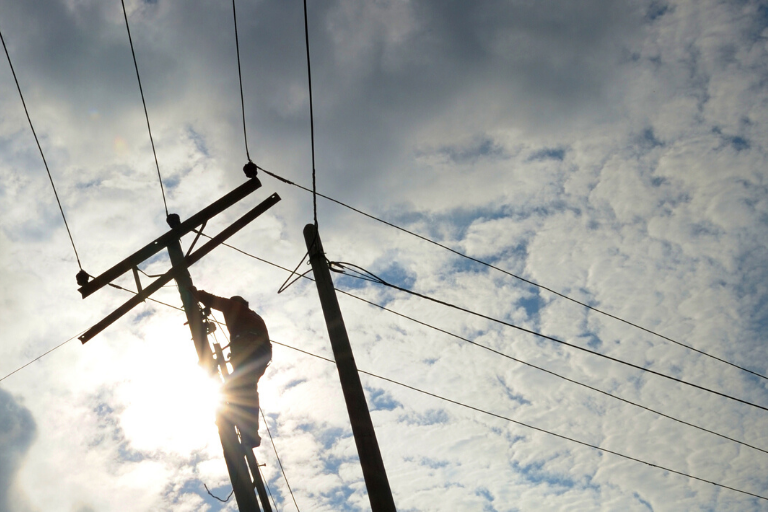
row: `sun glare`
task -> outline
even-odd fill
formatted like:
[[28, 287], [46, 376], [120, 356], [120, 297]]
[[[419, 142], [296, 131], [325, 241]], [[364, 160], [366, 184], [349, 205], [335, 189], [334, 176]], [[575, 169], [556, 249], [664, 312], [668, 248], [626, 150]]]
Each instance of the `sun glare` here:
[[[142, 375], [124, 384], [122, 388], [124, 402], [126, 407], [121, 417], [121, 424], [126, 437], [133, 449], [171, 451], [182, 454], [204, 449], [213, 441], [219, 443], [215, 423], [216, 412], [222, 398], [220, 382], [214, 377], [210, 377], [194, 361], [187, 358], [159, 358]], [[162, 360], [174, 362], [165, 365]]]

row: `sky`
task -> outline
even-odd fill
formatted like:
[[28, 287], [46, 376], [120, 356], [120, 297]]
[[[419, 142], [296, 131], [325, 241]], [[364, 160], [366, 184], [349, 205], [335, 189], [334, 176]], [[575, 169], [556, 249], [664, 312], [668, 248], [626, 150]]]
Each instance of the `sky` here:
[[[745, 0], [614, 1], [438, 0], [308, 1], [317, 191], [533, 282], [761, 375], [768, 375], [768, 176], [768, 3]], [[359, 369], [468, 405], [464, 407], [362, 373], [362, 380], [397, 509], [403, 511], [768, 510], [768, 502], [550, 435], [546, 431], [751, 493], [768, 497], [768, 453], [768, 418], [766, 410], [687, 386], [375, 283], [334, 275], [336, 288], [613, 396], [600, 393], [341, 294], [339, 300]], [[11, 372], [90, 327], [130, 297], [130, 293], [106, 287], [83, 301], [74, 279], [79, 268], [7, 62], [0, 65], [0, 438], [0, 512], [234, 511], [205, 492], [225, 497], [231, 490], [214, 421], [218, 389], [200, 370], [183, 313], [156, 303], [143, 303], [84, 346], [76, 338], [16, 373]], [[165, 212], [119, 0], [0, 0], [0, 26], [84, 269], [96, 276], [166, 231]], [[589, 309], [318, 197], [317, 218], [327, 258], [361, 266], [398, 286], [764, 407], [768, 406], [766, 380]], [[126, 0], [126, 7], [169, 210], [187, 218], [240, 184], [246, 162], [231, 3], [227, 1]], [[370, 511], [336, 368], [333, 364], [275, 343], [273, 361], [259, 384], [269, 430], [256, 454], [279, 510]], [[302, 2], [237, 0], [248, 150], [258, 166], [311, 188], [310, 118]], [[222, 296], [243, 295], [265, 320], [273, 341], [327, 358], [333, 356], [314, 284], [303, 279], [278, 295], [287, 272], [221, 246], [189, 270], [197, 287]], [[261, 173], [262, 188], [207, 224], [213, 235], [275, 191], [283, 200], [231, 239], [231, 245], [284, 267], [296, 267], [306, 250], [301, 229], [313, 220], [312, 195]], [[622, 402], [615, 396], [753, 446], [749, 447]], [[164, 273], [171, 263], [163, 252], [141, 266], [149, 274]], [[172, 285], [157, 292], [155, 298], [180, 307], [178, 292]], [[131, 274], [115, 282], [134, 290]], [[274, 454], [281, 459], [292, 497]]]

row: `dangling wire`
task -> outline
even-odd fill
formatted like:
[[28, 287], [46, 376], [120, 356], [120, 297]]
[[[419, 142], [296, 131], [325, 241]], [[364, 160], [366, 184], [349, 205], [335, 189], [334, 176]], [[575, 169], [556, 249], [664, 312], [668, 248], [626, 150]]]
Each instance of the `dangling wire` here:
[[158, 177], [160, 184], [166, 216], [169, 214], [165, 193], [159, 166], [149, 120], [148, 113], [140, 77], [129, 25], [124, 0], [121, 0], [122, 7], [132, 55], [139, 87], [143, 106], [148, 130], [150, 140], [156, 166]]
[[30, 117], [12, 62], [5, 42], [0, 30], [0, 40], [4, 49], [11, 71], [19, 93], [26, 116], [41, 156], [59, 208], [79, 267], [81, 271], [83, 270], [67, 220], [65, 215], [58, 195], [46, 160], [38, 138]]
[[215, 499], [223, 503], [227, 503], [230, 499], [234, 493], [234, 489], [232, 490], [226, 499], [219, 498], [219, 497], [215, 495], [208, 489], [206, 484], [204, 484], [204, 486], [208, 494]]

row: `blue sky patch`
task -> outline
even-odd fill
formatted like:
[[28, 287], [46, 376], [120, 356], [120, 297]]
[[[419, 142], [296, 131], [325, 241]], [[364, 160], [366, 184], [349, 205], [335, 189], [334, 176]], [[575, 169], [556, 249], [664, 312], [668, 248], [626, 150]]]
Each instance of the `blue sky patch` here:
[[536, 485], [544, 484], [550, 486], [558, 495], [576, 486], [576, 482], [570, 478], [564, 475], [547, 472], [544, 468], [546, 462], [537, 462], [525, 465], [512, 461], [511, 466], [528, 481]]
[[425, 426], [448, 423], [449, 421], [449, 415], [442, 409], [431, 409], [421, 413], [414, 413], [400, 416], [397, 421], [404, 421], [410, 425], [418, 425]]
[[197, 132], [191, 126], [187, 128], [187, 132], [190, 139], [194, 144], [196, 149], [205, 156], [209, 158], [209, 151], [206, 142], [205, 137]]
[[670, 6], [662, 2], [653, 1], [649, 6], [646, 12], [646, 20], [651, 22], [655, 21], [670, 11]]
[[501, 386], [504, 392], [508, 399], [521, 405], [531, 405], [531, 402], [525, 398], [522, 394], [516, 393], [505, 381], [501, 376], [497, 376], [497, 381]]
[[552, 160], [563, 161], [565, 156], [566, 150], [563, 148], [543, 148], [533, 153], [529, 156], [528, 161], [537, 161]]
[[635, 499], [636, 499], [650, 511], [654, 510], [650, 503], [646, 500], [642, 499], [638, 493], [634, 493], [633, 495]]
[[446, 157], [452, 162], [458, 164], [473, 163], [484, 158], [492, 158], [496, 159], [506, 157], [503, 146], [487, 136], [483, 136], [478, 138], [471, 143], [466, 145], [450, 145], [441, 147], [437, 152]]
[[368, 388], [371, 407], [371, 410], [393, 410], [402, 406], [402, 404], [396, 400], [387, 392], [381, 389]]

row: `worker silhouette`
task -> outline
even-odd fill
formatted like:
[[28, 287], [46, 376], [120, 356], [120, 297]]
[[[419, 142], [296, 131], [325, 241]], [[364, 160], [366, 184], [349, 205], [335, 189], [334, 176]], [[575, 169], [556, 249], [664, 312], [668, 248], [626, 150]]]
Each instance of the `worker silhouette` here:
[[204, 305], [222, 312], [230, 335], [230, 359], [233, 369], [231, 376], [225, 386], [225, 396], [231, 407], [234, 421], [240, 431], [242, 443], [248, 447], [259, 447], [261, 440], [258, 432], [259, 422], [259, 406], [258, 381], [264, 373], [272, 358], [272, 349], [266, 325], [262, 318], [248, 307], [248, 303], [243, 297], [235, 296], [228, 299], [213, 295], [203, 290], [193, 289], [196, 299]]

